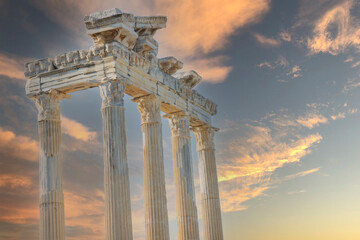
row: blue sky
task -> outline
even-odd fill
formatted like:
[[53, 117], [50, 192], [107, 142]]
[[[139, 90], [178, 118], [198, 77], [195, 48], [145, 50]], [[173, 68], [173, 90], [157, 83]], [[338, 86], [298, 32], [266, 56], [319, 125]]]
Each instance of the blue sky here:
[[[195, 69], [204, 79], [195, 89], [218, 104], [218, 113], [213, 120], [213, 125], [220, 128], [216, 138], [219, 183], [223, 217], [224, 236], [226, 240], [295, 239], [360, 239], [360, 206], [359, 146], [360, 68], [360, 3], [354, 0], [252, 0], [148, 1], [138, 0], [129, 2], [112, 0], [101, 1], [71, 0], [60, 1], [20, 0], [16, 1], [0, 0], [0, 200], [0, 239], [38, 239], [38, 156], [36, 111], [34, 103], [25, 96], [24, 62], [92, 46], [92, 40], [86, 33], [82, 18], [88, 13], [114, 7], [138, 15], [166, 15], [168, 19], [167, 28], [158, 32], [156, 38], [159, 43], [159, 57], [173, 56], [183, 61], [185, 69]], [[63, 136], [64, 182], [67, 234], [67, 239], [103, 239], [103, 172], [100, 100], [98, 88], [72, 94], [72, 99], [63, 100], [61, 107]], [[143, 239], [144, 229], [142, 186], [142, 140], [139, 114], [135, 104], [125, 97], [126, 121], [133, 215], [134, 239]], [[163, 119], [164, 156], [171, 238], [176, 239], [176, 220], [170, 132], [167, 119]], [[195, 182], [198, 194], [199, 185], [195, 139], [192, 135]], [[201, 208], [197, 194], [199, 217]]]

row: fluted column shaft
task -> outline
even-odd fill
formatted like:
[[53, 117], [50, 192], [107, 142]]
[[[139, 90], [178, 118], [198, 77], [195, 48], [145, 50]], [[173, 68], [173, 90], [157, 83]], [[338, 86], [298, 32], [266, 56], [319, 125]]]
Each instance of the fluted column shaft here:
[[149, 95], [144, 97], [134, 99], [133, 101], [137, 102], [141, 117], [143, 137], [144, 153], [143, 173], [144, 187], [145, 217], [145, 228], [146, 240], [168, 240], [169, 238], [168, 218], [166, 194], [163, 152], [162, 137], [162, 129], [160, 111], [160, 100], [153, 95]]
[[132, 240], [132, 226], [131, 209], [130, 188], [126, 148], [125, 118], [123, 98], [125, 89], [124, 83], [120, 81], [106, 79], [99, 87], [102, 100], [102, 108], [101, 108], [103, 123], [104, 166], [105, 207], [105, 216], [106, 240]]
[[204, 240], [223, 240], [223, 234], [221, 216], [221, 210], [219, 196], [218, 182], [216, 165], [215, 154], [215, 148], [213, 138], [215, 129], [208, 126], [201, 126], [193, 129], [196, 137], [199, 162], [199, 172], [201, 191], [202, 214], [203, 226], [203, 234]]
[[39, 142], [40, 149], [39, 170], [40, 196], [40, 240], [65, 240], [65, 234], [64, 200], [62, 181], [62, 160], [60, 157], [61, 131], [60, 112], [60, 100], [69, 96], [55, 91], [50, 91], [50, 92], [39, 95], [35, 97], [36, 104], [38, 111], [38, 120]]
[[169, 114], [165, 116], [170, 119], [169, 120], [171, 130], [173, 154], [174, 177], [176, 198], [177, 222], [178, 240], [199, 240], [199, 233], [197, 209], [196, 205], [194, 184], [192, 164], [191, 150], [190, 125], [190, 117], [181, 113], [177, 113], [175, 114]]

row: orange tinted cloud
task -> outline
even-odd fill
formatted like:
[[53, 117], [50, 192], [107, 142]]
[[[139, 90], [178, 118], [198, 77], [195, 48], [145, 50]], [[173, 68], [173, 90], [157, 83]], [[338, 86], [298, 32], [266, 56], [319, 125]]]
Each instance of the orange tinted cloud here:
[[0, 53], [0, 75], [2, 75], [6, 76], [10, 78], [21, 79], [25, 79], [24, 74], [24, 63], [30, 60], [28, 59], [13, 55], [6, 54], [2, 53]]
[[290, 175], [286, 176], [286, 180], [295, 179], [293, 178], [301, 177], [317, 172], [320, 170], [320, 167], [316, 167], [318, 168], [314, 168], [309, 170], [303, 171]]
[[307, 40], [307, 44], [311, 54], [322, 52], [326, 52], [335, 55], [345, 51], [349, 47], [354, 47], [360, 50], [360, 27], [359, 20], [351, 15], [351, 10], [355, 5], [355, 1], [351, 0], [347, 0], [342, 2], [329, 10], [316, 21], [313, 31], [313, 36]]
[[25, 136], [17, 135], [11, 131], [5, 130], [0, 127], [0, 155], [30, 161], [38, 161], [38, 145], [37, 141]]
[[94, 131], [90, 131], [89, 128], [80, 123], [76, 121], [63, 116], [61, 118], [62, 133], [66, 134], [76, 139], [84, 141], [92, 141], [96, 140], [98, 134]]
[[[231, 121], [226, 128], [221, 132], [226, 136], [220, 147], [219, 153], [221, 162], [218, 166], [218, 176], [219, 176], [222, 210], [226, 212], [235, 211], [239, 211], [247, 208], [244, 202], [250, 199], [263, 195], [266, 190], [275, 187], [270, 181], [272, 174], [278, 169], [287, 164], [298, 162], [305, 156], [311, 152], [311, 148], [323, 139], [319, 134], [311, 134], [302, 136], [289, 130], [289, 126], [282, 126], [280, 130], [266, 125], [256, 126], [248, 124], [244, 125], [239, 125]], [[309, 173], [304, 173], [295, 176], [304, 176]], [[283, 140], [285, 135], [287, 140]]]
[[281, 45], [281, 41], [277, 39], [267, 37], [261, 34], [257, 33], [256, 34], [255, 32], [254, 37], [261, 45], [266, 46], [273, 47], [277, 47]]
[[220, 56], [216, 57], [199, 59], [192, 59], [187, 62], [188, 63], [185, 69], [196, 69], [197, 72], [202, 76], [203, 80], [208, 82], [215, 83], [223, 82], [226, 78], [232, 69], [233, 68], [229, 66], [225, 66], [224, 62], [227, 60], [224, 56]]
[[0, 175], [0, 187], [8, 187], [13, 189], [14, 188], [29, 188], [33, 184], [30, 177], [19, 175], [12, 175], [8, 174], [6, 175]]

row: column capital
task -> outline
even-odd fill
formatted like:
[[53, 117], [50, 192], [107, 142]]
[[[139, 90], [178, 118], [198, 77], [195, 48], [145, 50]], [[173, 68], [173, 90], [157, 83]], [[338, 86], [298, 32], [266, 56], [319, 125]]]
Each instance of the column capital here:
[[164, 117], [169, 119], [170, 129], [171, 127], [171, 133], [172, 137], [183, 137], [190, 138], [190, 116], [188, 115], [184, 112], [175, 112], [177, 113], [173, 113], [164, 115]]
[[125, 84], [122, 80], [118, 79], [116, 79], [104, 78], [99, 86], [101, 99], [102, 99], [102, 108], [109, 107], [122, 107], [124, 106], [123, 99], [125, 92]]
[[62, 93], [56, 90], [51, 90], [48, 92], [42, 93], [32, 98], [35, 100], [35, 103], [38, 110], [38, 121], [47, 120], [60, 120], [60, 101], [63, 99], [67, 98], [71, 98], [71, 95], [69, 94]]
[[148, 95], [132, 99], [131, 101], [138, 103], [138, 108], [140, 112], [141, 116], [141, 122], [142, 124], [147, 123], [160, 123], [161, 121], [160, 110], [161, 104], [161, 100], [151, 93], [150, 95]]
[[202, 125], [202, 126], [191, 128], [195, 135], [197, 143], [197, 151], [199, 151], [209, 149], [215, 149], [214, 138], [214, 134], [217, 130], [218, 132], [218, 128], [213, 127], [208, 125]]

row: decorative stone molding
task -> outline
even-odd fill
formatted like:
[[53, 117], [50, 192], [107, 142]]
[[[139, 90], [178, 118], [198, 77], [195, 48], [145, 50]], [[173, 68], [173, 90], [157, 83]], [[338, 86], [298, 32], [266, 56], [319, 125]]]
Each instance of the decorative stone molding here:
[[155, 32], [158, 30], [166, 27], [167, 18], [164, 16], [148, 16], [150, 17], [142, 16], [136, 16], [135, 19], [135, 31], [140, 35], [138, 36], [150, 35], [154, 36]]
[[171, 132], [172, 137], [181, 137], [190, 138], [190, 116], [183, 112], [179, 112], [175, 113], [169, 114], [164, 115], [164, 117], [169, 119], [169, 121]]
[[209, 149], [215, 149], [214, 138], [214, 133], [219, 130], [218, 129], [207, 125], [203, 125], [203, 126], [196, 127], [191, 129], [194, 133], [197, 141], [197, 151], [199, 151]]
[[194, 88], [202, 79], [202, 77], [196, 72], [192, 70], [191, 71], [181, 72], [174, 74], [174, 77], [178, 79], [180, 83], [189, 88]]
[[109, 43], [113, 41], [116, 41], [122, 44], [126, 47], [131, 50], [135, 46], [136, 40], [138, 36], [134, 30], [135, 24], [135, 19], [133, 14], [122, 13], [119, 9], [114, 8], [101, 12], [97, 12], [89, 15], [84, 18], [88, 34], [94, 39], [95, 44], [102, 44]]
[[147, 123], [161, 123], [161, 118], [159, 113], [160, 111], [161, 101], [154, 95], [149, 95], [141, 97], [133, 99], [132, 100], [132, 101], [138, 103], [138, 108], [140, 112], [141, 116], [141, 122], [142, 124]]
[[158, 44], [156, 40], [150, 35], [144, 35], [146, 36], [142, 36], [138, 37], [134, 50], [136, 52], [142, 56], [147, 56], [151, 54], [153, 58], [154, 56], [155, 58], [158, 52]]
[[163, 72], [168, 74], [171, 75], [175, 74], [177, 71], [183, 68], [183, 63], [175, 58], [171, 56], [169, 57], [167, 57], [159, 59], [159, 67]]
[[123, 99], [125, 92], [125, 84], [123, 81], [119, 80], [113, 80], [105, 78], [101, 84], [99, 86], [100, 93], [102, 100], [102, 108], [109, 107], [121, 106], [122, 107], [124, 106]]
[[37, 109], [38, 109], [38, 121], [47, 120], [60, 120], [60, 101], [65, 98], [71, 98], [71, 95], [67, 94], [61, 93], [55, 90], [54, 90], [47, 93], [43, 93], [34, 97]]

